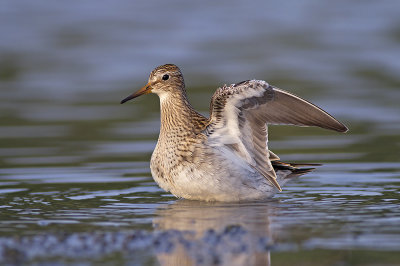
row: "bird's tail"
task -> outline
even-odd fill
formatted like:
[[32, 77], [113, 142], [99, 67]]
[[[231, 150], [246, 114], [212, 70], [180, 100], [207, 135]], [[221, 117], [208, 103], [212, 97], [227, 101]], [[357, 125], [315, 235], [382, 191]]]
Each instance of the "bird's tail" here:
[[312, 171], [316, 168], [308, 166], [321, 166], [321, 164], [303, 163], [288, 163], [277, 160], [274, 161], [271, 161], [273, 167], [274, 167], [275, 172], [280, 171], [288, 170], [292, 172], [283, 178], [285, 179], [289, 179], [303, 175]]

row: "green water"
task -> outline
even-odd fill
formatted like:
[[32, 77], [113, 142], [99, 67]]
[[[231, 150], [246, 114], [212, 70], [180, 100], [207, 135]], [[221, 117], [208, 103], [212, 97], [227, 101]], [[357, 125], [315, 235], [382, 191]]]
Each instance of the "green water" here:
[[[197, 247], [199, 254], [206, 254], [210, 244], [202, 238], [211, 229], [218, 234], [237, 226], [245, 232], [240, 239], [245, 245], [260, 237], [267, 239], [268, 249], [246, 249], [240, 258], [225, 256], [228, 252], [216, 244], [216, 264], [235, 265], [395, 265], [400, 263], [400, 107], [400, 71], [399, 4], [395, 1], [380, 3], [314, 3], [310, 1], [291, 1], [286, 4], [242, 3], [182, 3], [175, 1], [168, 5], [160, 1], [156, 3], [119, 1], [112, 5], [91, 2], [77, 6], [47, 1], [18, 3], [6, 0], [0, 18], [0, 43], [0, 264], [102, 264], [189, 265], [195, 261], [196, 252], [176, 248], [170, 251], [148, 248], [131, 253], [123, 248], [97, 252], [94, 244], [80, 253], [46, 253], [58, 247], [79, 245], [79, 240], [68, 244], [62, 240], [75, 235], [101, 240], [112, 246], [99, 232], [122, 238], [143, 231], [150, 239], [160, 232], [178, 232], [191, 234], [188, 241]], [[147, 95], [121, 106], [118, 101], [145, 84], [152, 68], [162, 63], [174, 63], [182, 67], [191, 103], [206, 115], [212, 94], [218, 86], [251, 78], [264, 79], [276, 86], [294, 92], [327, 110], [350, 128], [349, 134], [340, 134], [320, 129], [270, 126], [270, 148], [285, 161], [323, 163], [317, 170], [290, 183], [272, 201], [241, 204], [211, 204], [178, 200], [158, 187], [151, 176], [148, 163], [159, 133], [159, 101], [155, 95]], [[36, 237], [47, 237], [32, 246], [26, 244]]]

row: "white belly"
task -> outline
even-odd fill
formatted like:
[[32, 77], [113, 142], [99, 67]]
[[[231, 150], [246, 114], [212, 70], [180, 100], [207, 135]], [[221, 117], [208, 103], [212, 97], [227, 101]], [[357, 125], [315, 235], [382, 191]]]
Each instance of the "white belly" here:
[[162, 156], [155, 150], [152, 157], [151, 164], [151, 169], [154, 180], [158, 183], [160, 187], [178, 197], [187, 199], [211, 201], [246, 201], [268, 199], [278, 192], [262, 175], [247, 165], [239, 158], [235, 159], [227, 157], [217, 151], [212, 156], [208, 155], [203, 158], [198, 158], [193, 162], [183, 161], [177, 164], [169, 164], [166, 161], [167, 156]]

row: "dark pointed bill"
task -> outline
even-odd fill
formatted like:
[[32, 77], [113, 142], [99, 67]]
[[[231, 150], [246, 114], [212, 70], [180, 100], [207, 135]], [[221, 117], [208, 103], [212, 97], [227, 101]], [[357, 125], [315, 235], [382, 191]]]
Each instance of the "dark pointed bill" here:
[[149, 83], [148, 84], [136, 92], [122, 100], [120, 103], [122, 104], [139, 96], [146, 94], [151, 93], [151, 89], [152, 89]]

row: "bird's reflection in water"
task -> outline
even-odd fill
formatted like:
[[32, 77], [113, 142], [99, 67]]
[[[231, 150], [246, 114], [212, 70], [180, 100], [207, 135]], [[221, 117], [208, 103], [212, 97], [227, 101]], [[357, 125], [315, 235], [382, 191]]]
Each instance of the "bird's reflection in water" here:
[[[162, 253], [157, 256], [161, 265], [195, 265], [199, 264], [206, 265], [212, 264], [225, 265], [271, 265], [269, 249], [261, 249], [256, 247], [261, 238], [268, 239], [268, 244], [272, 244], [276, 233], [272, 231], [271, 221], [277, 212], [276, 202], [250, 203], [210, 203], [184, 200], [180, 200], [165, 206], [157, 210], [153, 223], [156, 230], [177, 230], [183, 232], [188, 232], [190, 240], [201, 244], [196, 246], [199, 250], [188, 249], [183, 245], [178, 245], [173, 249], [171, 253]], [[210, 246], [215, 250], [209, 250], [211, 254], [207, 255], [200, 249], [209, 249], [210, 245], [206, 240], [206, 235], [213, 231], [219, 237], [230, 231], [230, 228], [238, 228], [243, 234], [238, 238], [232, 239], [248, 243], [243, 243], [246, 247], [236, 252], [228, 247], [231, 243], [225, 243], [215, 246]], [[196, 253], [203, 252], [202, 256], [196, 256]], [[235, 245], [239, 247], [241, 243], [233, 243]]]

